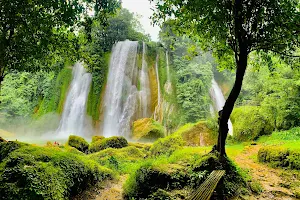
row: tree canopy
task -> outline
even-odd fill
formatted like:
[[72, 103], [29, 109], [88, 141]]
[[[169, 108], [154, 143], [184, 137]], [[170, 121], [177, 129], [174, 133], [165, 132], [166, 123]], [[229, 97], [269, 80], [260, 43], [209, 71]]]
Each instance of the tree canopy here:
[[87, 20], [90, 12], [94, 12], [95, 16], [99, 18], [101, 22], [105, 23], [109, 13], [113, 13], [120, 4], [120, 2], [115, 0], [109, 0], [103, 1], [95, 0], [80, 1], [74, 0], [69, 1], [61, 0], [54, 1], [48, 0], [38, 0], [28, 1], [18, 0], [14, 1], [4, 0], [0, 2], [0, 84], [6, 74], [13, 69], [31, 71], [36, 69], [27, 64], [30, 60], [45, 58], [50, 58], [56, 54], [58, 55], [70, 53], [67, 57], [73, 57], [78, 49], [77, 41], [73, 31], [79, 28], [77, 27], [83, 24], [81, 19], [84, 15]]

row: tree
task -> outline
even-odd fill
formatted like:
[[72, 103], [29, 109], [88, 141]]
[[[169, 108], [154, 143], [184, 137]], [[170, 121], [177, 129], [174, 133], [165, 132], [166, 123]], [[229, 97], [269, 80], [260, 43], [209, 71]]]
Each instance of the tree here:
[[157, 11], [154, 15], [154, 22], [159, 23], [161, 19], [166, 19], [167, 15], [173, 19], [175, 27], [182, 33], [193, 36], [198, 35], [197, 40], [198, 38], [206, 49], [211, 49], [219, 57], [234, 56], [236, 68], [236, 76], [234, 85], [226, 101], [222, 111], [219, 114], [219, 134], [217, 148], [221, 156], [226, 155], [225, 150], [225, 144], [228, 132], [228, 120], [241, 90], [243, 79], [247, 66], [248, 56], [251, 51], [272, 51], [287, 56], [295, 56], [291, 53], [300, 45], [299, 37], [300, 29], [300, 4], [298, 0], [217, 0], [213, 1], [205, 0], [192, 1], [192, 0], [181, 1], [175, 0], [166, 0], [156, 2], [156, 7]]
[[72, 30], [85, 23], [80, 19], [83, 15], [87, 21], [90, 18], [88, 12], [90, 10], [94, 11], [94, 16], [98, 18], [105, 24], [109, 14], [114, 12], [120, 3], [118, 0], [67, 0], [30, 0], [26, 1], [22, 0], [1, 0], [0, 3], [0, 86], [6, 74], [12, 70], [25, 71], [32, 71], [37, 69], [32, 68], [32, 64], [27, 64], [34, 60], [41, 60], [45, 58], [50, 58], [55, 54], [59, 54], [71, 51], [73, 55], [78, 49], [77, 39]]

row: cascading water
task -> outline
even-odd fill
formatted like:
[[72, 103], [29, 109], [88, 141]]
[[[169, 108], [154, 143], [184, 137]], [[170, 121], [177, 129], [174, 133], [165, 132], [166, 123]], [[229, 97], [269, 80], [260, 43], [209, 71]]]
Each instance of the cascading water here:
[[154, 116], [154, 120], [159, 121], [163, 120], [161, 118], [161, 97], [160, 84], [159, 75], [158, 68], [159, 56], [157, 55], [156, 59], [155, 70], [156, 74], [157, 88], [157, 106], [155, 108]]
[[167, 80], [164, 87], [165, 87], [165, 91], [169, 94], [173, 93], [172, 92], [172, 85], [170, 76], [170, 72], [169, 59], [168, 51], [166, 51], [166, 68], [167, 76]]
[[71, 134], [83, 136], [90, 130], [91, 126], [88, 124], [86, 116], [86, 105], [89, 91], [92, 79], [91, 73], [87, 73], [85, 69], [81, 63], [76, 63], [73, 68], [73, 79], [71, 83], [70, 89], [67, 96], [59, 128], [57, 130], [58, 137], [67, 138]]
[[[214, 78], [212, 81], [212, 86], [210, 91], [210, 95], [214, 103], [214, 107], [216, 111], [218, 111], [222, 110], [225, 103], [225, 99], [222, 92], [217, 83]], [[229, 134], [232, 135], [233, 135], [233, 127], [230, 119], [229, 118], [228, 124]]]
[[170, 82], [171, 82], [170, 79], [170, 73], [169, 60], [168, 51], [166, 51], [166, 61], [167, 75], [167, 81]]
[[[110, 60], [109, 73], [104, 102], [103, 134], [105, 137], [118, 136], [122, 136], [129, 137], [131, 122], [139, 117], [149, 117], [149, 105], [150, 91], [149, 84], [148, 69], [145, 57], [146, 51], [146, 47], [143, 43], [143, 53], [141, 70], [140, 71], [137, 65], [138, 42], [127, 41], [119, 42], [112, 48], [112, 55]], [[140, 91], [138, 91], [138, 83], [139, 87]]]
[[143, 41], [143, 49], [142, 64], [142, 68], [140, 72], [140, 79], [139, 77], [140, 85], [139, 97], [140, 103], [139, 114], [139, 118], [144, 118], [149, 116], [149, 107], [150, 101], [149, 103], [150, 97], [150, 85], [148, 71], [148, 65], [146, 61], [146, 45]]

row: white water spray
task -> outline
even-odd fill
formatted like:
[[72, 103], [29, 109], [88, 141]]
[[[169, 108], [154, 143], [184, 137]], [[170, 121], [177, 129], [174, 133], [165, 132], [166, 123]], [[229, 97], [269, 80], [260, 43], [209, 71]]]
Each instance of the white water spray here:
[[76, 63], [73, 68], [73, 79], [70, 86], [70, 89], [67, 96], [59, 128], [57, 130], [58, 137], [67, 138], [71, 134], [73, 134], [81, 136], [85, 136], [91, 128], [91, 125], [87, 122], [86, 113], [86, 105], [89, 91], [92, 79], [91, 73], [87, 73], [85, 69], [81, 63]]
[[[212, 81], [212, 86], [210, 92], [211, 97], [214, 103], [214, 107], [216, 111], [218, 111], [222, 110], [225, 103], [225, 99], [222, 92], [217, 83], [214, 78]], [[229, 134], [232, 135], [233, 135], [233, 127], [230, 119], [229, 118], [228, 124]]]

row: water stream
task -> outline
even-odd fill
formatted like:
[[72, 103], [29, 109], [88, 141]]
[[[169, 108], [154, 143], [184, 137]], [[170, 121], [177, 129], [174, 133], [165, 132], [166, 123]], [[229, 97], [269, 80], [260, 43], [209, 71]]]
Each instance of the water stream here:
[[80, 136], [84, 136], [92, 133], [87, 133], [91, 127], [87, 120], [86, 113], [86, 105], [92, 79], [91, 73], [87, 73], [86, 69], [83, 67], [82, 63], [76, 63], [73, 68], [73, 77], [68, 94], [66, 100], [59, 128], [57, 130], [58, 137], [67, 138], [71, 134], [79, 135]]

